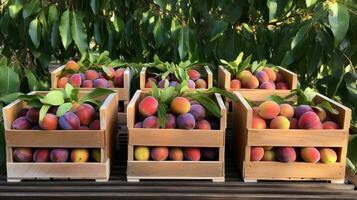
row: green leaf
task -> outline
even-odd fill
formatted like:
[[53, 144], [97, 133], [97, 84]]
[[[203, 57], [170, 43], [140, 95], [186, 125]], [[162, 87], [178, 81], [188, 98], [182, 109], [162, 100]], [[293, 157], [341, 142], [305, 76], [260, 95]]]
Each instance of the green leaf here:
[[291, 43], [291, 49], [294, 49], [305, 37], [309, 31], [311, 27], [311, 23], [307, 23], [309, 24], [306, 24], [301, 27], [300, 28], [293, 39], [293, 41]]
[[189, 97], [193, 98], [192, 99], [197, 101], [203, 106], [207, 109], [206, 110], [214, 116], [220, 118], [221, 116], [221, 112], [219, 107], [215, 101], [214, 101], [210, 98], [206, 96], [202, 95], [193, 95]]
[[102, 68], [104, 72], [105, 72], [107, 76], [111, 77], [112, 75], [112, 73], [109, 68], [103, 65]]
[[96, 89], [80, 98], [79, 101], [80, 104], [89, 100], [94, 100], [94, 99], [102, 96], [106, 96], [112, 93], [114, 93], [114, 91], [112, 90], [107, 89], [103, 88], [96, 88]]
[[43, 82], [39, 81], [31, 71], [27, 70], [25, 72], [27, 80], [28, 80], [29, 89], [32, 91], [43, 91], [48, 90], [48, 87], [47, 82]]
[[269, 101], [267, 100], [273, 101], [279, 104], [285, 103], [284, 102], [285, 99], [282, 97], [278, 95], [274, 94], [272, 95], [268, 96], [264, 99], [266, 100]]
[[23, 7], [23, 18], [26, 18], [32, 15], [33, 14], [38, 13], [41, 9], [41, 5], [39, 0], [29, 0], [28, 2], [27, 0]]
[[57, 111], [56, 113], [57, 117], [61, 117], [63, 115], [67, 112], [70, 111], [73, 105], [72, 103], [65, 103], [59, 106]]
[[187, 55], [188, 48], [189, 46], [188, 41], [189, 43], [189, 31], [187, 26], [182, 26], [180, 29], [179, 34], [179, 38], [178, 49], [179, 55], [182, 61], [183, 60], [184, 60]]
[[113, 22], [114, 28], [116, 32], [120, 32], [124, 30], [125, 24], [122, 18], [116, 15], [114, 15], [114, 20]]
[[71, 24], [71, 31], [72, 37], [80, 52], [83, 53], [88, 49], [88, 46], [87, 37], [81, 17], [74, 12], [76, 11], [72, 11]]
[[348, 149], [347, 156], [351, 162], [352, 162], [355, 167], [357, 166], [357, 139], [356, 135], [352, 135], [350, 136], [351, 140], [350, 138], [348, 145]]
[[316, 0], [305, 0], [307, 8], [308, 7], [309, 7], [313, 5], [318, 1]]
[[166, 115], [167, 110], [166, 108], [166, 104], [164, 104], [160, 103], [159, 105], [157, 115], [158, 113], [158, 118], [159, 124], [161, 128], [165, 128], [165, 124], [167, 119], [167, 113]]
[[211, 23], [211, 27], [209, 29], [208, 34], [211, 42], [215, 40], [221, 36], [222, 36], [228, 25], [228, 23], [222, 20], [215, 20], [215, 21]]
[[328, 3], [329, 8], [330, 12], [328, 17], [331, 28], [331, 32], [332, 31], [335, 38], [335, 40], [336, 44], [342, 41], [344, 38], [347, 32], [349, 25], [349, 20], [350, 16], [347, 8], [345, 5], [341, 4], [336, 1], [333, 1]]
[[65, 49], [67, 49], [70, 44], [71, 43], [73, 39], [72, 38], [71, 31], [70, 18], [70, 12], [71, 11], [67, 10], [62, 14], [60, 21], [59, 30], [61, 37], [62, 43]]
[[153, 97], [157, 99], [159, 99], [161, 95], [160, 96], [160, 91], [155, 82], [151, 82], [152, 90], [151, 92]]
[[40, 44], [41, 38], [41, 27], [39, 22], [37, 18], [33, 19], [35, 20], [32, 20], [29, 26], [29, 32], [28, 30], [32, 43], [34, 44], [35, 48], [38, 48]]
[[45, 104], [43, 105], [42, 106], [39, 112], [39, 123], [41, 123], [47, 113], [51, 106], [52, 105]]
[[16, 93], [11, 93], [0, 97], [0, 101], [5, 102], [3, 103], [8, 104], [16, 100], [16, 99], [20, 96], [24, 94], [20, 92], [14, 92]]
[[52, 25], [54, 22], [59, 21], [59, 13], [57, 8], [56, 5], [52, 4], [51, 4], [48, 9], [48, 19], [47, 21], [49, 25]]
[[67, 83], [65, 86], [65, 90], [66, 98], [71, 98], [72, 93], [74, 89], [74, 88], [71, 84]]
[[99, 7], [100, 1], [101, 0], [91, 0], [90, 5], [94, 14], [98, 14], [100, 6]]
[[0, 94], [2, 94], [2, 95], [19, 91], [20, 83], [19, 76], [15, 71], [13, 67], [10, 67], [6, 65], [0, 65]]
[[156, 42], [158, 46], [161, 46], [165, 38], [165, 33], [163, 25], [160, 17], [159, 17], [155, 24], [153, 31], [153, 34]]
[[218, 87], [214, 87], [210, 88], [207, 92], [208, 93], [213, 93], [211, 94], [217, 93], [224, 97], [229, 99], [234, 102], [237, 102], [238, 101], [238, 97], [232, 93], [223, 89], [217, 88]]
[[234, 63], [238, 66], [239, 66], [243, 59], [244, 53], [242, 52], [240, 52], [236, 59], [235, 58]]
[[175, 87], [166, 87], [162, 92], [160, 101], [165, 103], [170, 102], [171, 102], [172, 98], [174, 97]]
[[268, 0], [267, 2], [267, 6], [269, 10], [269, 21], [273, 20], [275, 18], [277, 11], [278, 7], [278, 3], [277, 0]]
[[80, 89], [76, 88], [74, 89], [73, 89], [71, 93], [70, 98], [72, 101], [78, 101], [78, 98], [79, 90]]
[[9, 6], [9, 10], [10, 16], [11, 18], [15, 18], [20, 11], [21, 11], [23, 7], [20, 1], [21, 0], [15, 0], [15, 3], [13, 5]]
[[338, 110], [333, 108], [330, 103], [326, 101], [323, 101], [315, 106], [322, 108], [335, 115], [338, 115], [339, 113], [339, 111]]
[[308, 87], [308, 88], [305, 89], [303, 93], [303, 94], [306, 98], [308, 102], [312, 102], [314, 97], [316, 96], [316, 91]]
[[44, 104], [48, 104], [51, 105], [56, 106], [60, 105], [64, 103], [64, 96], [63, 92], [58, 90], [53, 90], [55, 91], [51, 91], [46, 94], [43, 99], [39, 100]]

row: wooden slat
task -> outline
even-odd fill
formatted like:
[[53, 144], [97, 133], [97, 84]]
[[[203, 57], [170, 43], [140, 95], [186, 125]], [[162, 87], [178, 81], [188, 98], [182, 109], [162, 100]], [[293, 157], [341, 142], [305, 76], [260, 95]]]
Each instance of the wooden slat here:
[[144, 146], [172, 146], [201, 147], [220, 147], [224, 146], [224, 140], [222, 135], [222, 131], [218, 130], [194, 130], [186, 131], [188, 130], [170, 129], [166, 129], [158, 130], [139, 128], [129, 128], [130, 135], [129, 140], [129, 145]]
[[187, 177], [187, 179], [201, 179], [205, 177], [209, 179], [216, 177], [223, 177], [223, 171], [224, 163], [220, 162], [212, 161], [200, 161], [198, 162], [184, 161], [130, 161], [128, 163], [128, 169], [127, 173], [129, 178], [141, 178], [145, 177], [145, 179], [174, 179], [178, 177], [182, 178]]
[[244, 165], [245, 179], [271, 180], [299, 180], [310, 179], [323, 180], [340, 179], [345, 177], [345, 166], [340, 163], [331, 164], [298, 162], [284, 163], [278, 162], [258, 161], [260, 162], [245, 162]]

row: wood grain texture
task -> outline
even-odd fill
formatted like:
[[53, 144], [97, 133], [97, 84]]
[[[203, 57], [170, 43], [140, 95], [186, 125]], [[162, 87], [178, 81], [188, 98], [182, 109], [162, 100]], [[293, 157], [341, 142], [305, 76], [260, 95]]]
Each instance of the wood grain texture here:
[[[220, 181], [224, 180], [225, 139], [226, 119], [226, 108], [219, 94], [215, 94], [215, 99], [221, 109], [220, 130], [204, 130], [160, 129], [134, 128], [139, 101], [147, 94], [147, 91], [138, 90], [134, 95], [128, 106], [128, 159], [127, 180], [136, 182], [143, 179], [161, 179], [165, 178], [174, 179], [196, 179], [201, 177], [215, 181]], [[135, 146], [163, 146], [186, 147], [210, 147], [219, 149], [219, 157], [218, 161], [210, 162], [201, 161], [195, 162], [189, 162], [185, 161], [177, 162], [170, 161], [154, 162], [155, 161], [140, 162], [134, 160], [134, 152]], [[216, 175], [217, 171], [221, 175]], [[205, 166], [208, 162], [209, 166]], [[211, 163], [217, 163], [214, 165]]]
[[[350, 116], [350, 110], [344, 106], [319, 94], [316, 95], [313, 100], [316, 104], [325, 100], [329, 102], [333, 107], [339, 111], [339, 115], [334, 116], [335, 121], [339, 124], [342, 129], [328, 130], [308, 130], [290, 129], [286, 130], [272, 129], [253, 129], [252, 124], [253, 110], [240, 92], [233, 92], [238, 97], [239, 101], [233, 104], [233, 149], [234, 155], [242, 172], [243, 178], [248, 181], [265, 180], [305, 180], [309, 179], [316, 180], [328, 180], [334, 183], [342, 183], [345, 176], [346, 160], [348, 137], [348, 132]], [[289, 163], [271, 162], [250, 162], [250, 148], [254, 146], [281, 146], [304, 147], [330, 147], [335, 148], [339, 159], [336, 164], [331, 164], [296, 162]], [[254, 102], [263, 102], [266, 96], [257, 92], [254, 96]]]
[[[11, 129], [11, 124], [16, 118], [20, 110], [27, 106], [23, 101], [16, 100], [16, 101], [3, 108], [4, 119], [6, 119], [5, 134], [7, 158], [8, 181], [19, 181], [23, 179], [44, 178], [48, 179], [53, 178], [65, 178], [84, 179], [87, 175], [87, 179], [98, 179], [98, 181], [108, 180], [110, 171], [110, 161], [111, 153], [114, 149], [115, 145], [115, 138], [117, 131], [118, 104], [117, 93], [114, 93], [107, 96], [99, 109], [100, 130], [55, 130], [51, 131], [41, 130], [15, 130]], [[13, 162], [12, 155], [12, 147], [38, 147], [57, 148], [61, 147], [68, 148], [101, 148], [101, 162], [95, 163], [22, 163]], [[79, 95], [83, 95], [84, 91], [80, 91]], [[47, 92], [37, 92], [44, 95]], [[83, 170], [81, 174], [77, 172]], [[36, 92], [31, 93], [35, 94]]]

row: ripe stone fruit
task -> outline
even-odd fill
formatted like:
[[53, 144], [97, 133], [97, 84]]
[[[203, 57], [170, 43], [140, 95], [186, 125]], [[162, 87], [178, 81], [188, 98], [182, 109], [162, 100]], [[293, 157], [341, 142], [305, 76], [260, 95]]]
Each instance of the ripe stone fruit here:
[[169, 154], [169, 151], [167, 147], [155, 147], [151, 149], [151, 156], [152, 160], [159, 161], [163, 161], [167, 159]]
[[148, 96], [141, 100], [141, 102], [139, 104], [138, 109], [141, 115], [146, 116], [151, 116], [155, 114], [157, 112], [158, 108], [158, 102], [155, 98], [151, 96]]
[[69, 154], [68, 150], [63, 148], [55, 148], [57, 149], [52, 149], [50, 153], [50, 160], [53, 162], [66, 162], [68, 160]]
[[186, 98], [182, 97], [175, 97], [171, 102], [170, 107], [172, 112], [176, 113], [177, 114], [182, 114], [186, 113], [190, 111], [191, 105], [189, 101]]
[[75, 61], [71, 60], [69, 60], [66, 64], [65, 69], [68, 70], [74, 70], [72, 71], [77, 72], [79, 70], [79, 66]]
[[79, 148], [77, 149], [73, 149], [71, 152], [71, 161], [74, 162], [87, 162], [89, 157], [89, 153], [88, 149], [83, 148]]
[[40, 123], [39, 126], [40, 124], [41, 129], [46, 130], [56, 130], [58, 126], [58, 119], [56, 115], [49, 113], [48, 112]]
[[76, 113], [80, 121], [81, 125], [85, 125], [88, 126], [95, 118], [95, 110], [92, 105], [88, 104], [83, 104], [79, 106]]
[[21, 162], [28, 162], [32, 161], [33, 154], [32, 149], [33, 148], [21, 147], [16, 147], [18, 148], [14, 148], [13, 153], [13, 157], [14, 161]]
[[50, 150], [46, 148], [39, 148], [35, 150], [33, 156], [33, 161], [36, 162], [47, 162], [49, 160], [50, 154]]
[[101, 161], [101, 150], [98, 148], [94, 148], [96, 149], [92, 149], [91, 153], [91, 157], [92, 157], [94, 161], [99, 162]]
[[136, 147], [134, 151], [134, 154], [135, 160], [141, 161], [145, 161], [149, 160], [150, 155], [150, 151], [148, 147], [140, 146], [142, 147]]
[[280, 105], [273, 101], [265, 101], [259, 105], [259, 116], [263, 118], [264, 119], [272, 119], [278, 116], [280, 112]]

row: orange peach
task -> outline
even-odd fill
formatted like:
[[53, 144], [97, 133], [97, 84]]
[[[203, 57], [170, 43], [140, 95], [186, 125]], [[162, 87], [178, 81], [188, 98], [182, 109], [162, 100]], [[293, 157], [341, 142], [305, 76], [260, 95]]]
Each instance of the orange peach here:
[[277, 117], [280, 112], [280, 106], [276, 102], [272, 101], [269, 100], [264, 102], [259, 105], [259, 116], [263, 118], [264, 119], [272, 119], [276, 117]]
[[277, 117], [272, 120], [271, 120], [270, 124], [270, 128], [275, 129], [289, 129], [290, 127], [290, 123], [289, 119], [283, 116], [277, 116]]

